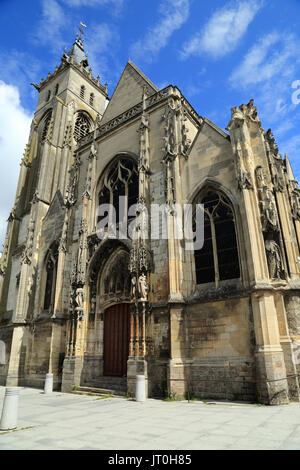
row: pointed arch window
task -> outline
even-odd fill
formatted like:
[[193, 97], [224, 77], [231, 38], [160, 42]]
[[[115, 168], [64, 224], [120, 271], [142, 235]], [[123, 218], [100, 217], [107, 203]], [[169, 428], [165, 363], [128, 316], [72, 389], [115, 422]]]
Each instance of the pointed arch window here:
[[74, 132], [74, 137], [77, 143], [82, 137], [83, 137], [87, 135], [89, 133], [90, 129], [90, 122], [88, 118], [85, 114], [80, 112], [77, 116], [75, 121]]
[[44, 122], [44, 124], [42, 134], [42, 142], [46, 142], [45, 141], [47, 137], [50, 124], [51, 124], [52, 113], [50, 110], [46, 116]]
[[[127, 198], [127, 207], [124, 208], [127, 213], [129, 207], [137, 203], [138, 197], [138, 172], [136, 162], [129, 158], [120, 158], [111, 164], [106, 171], [102, 179], [101, 188], [99, 192], [99, 206], [102, 204], [112, 204], [115, 210], [116, 219], [116, 223], [120, 222], [119, 217], [120, 201], [119, 197], [126, 196]], [[98, 218], [98, 222], [102, 219]]]
[[235, 224], [233, 209], [231, 204], [225, 195], [219, 191], [213, 190], [206, 190], [195, 200], [195, 204], [204, 204], [204, 244], [202, 249], [194, 251], [196, 276], [196, 284], [213, 283], [218, 287], [220, 281], [240, 278], [240, 271]]
[[46, 280], [45, 284], [44, 301], [44, 310], [52, 310], [54, 305], [55, 296], [56, 280], [57, 272], [58, 250], [58, 244], [56, 241], [49, 249], [45, 260]]
[[58, 93], [59, 88], [59, 84], [56, 84], [55, 91], [55, 95], [59, 94]]
[[84, 99], [85, 95], [85, 87], [83, 84], [80, 89], [80, 98]]
[[91, 93], [90, 95], [90, 99], [89, 100], [90, 106], [93, 106], [94, 104], [94, 93]]
[[48, 90], [46, 101], [49, 101], [51, 97], [51, 90]]

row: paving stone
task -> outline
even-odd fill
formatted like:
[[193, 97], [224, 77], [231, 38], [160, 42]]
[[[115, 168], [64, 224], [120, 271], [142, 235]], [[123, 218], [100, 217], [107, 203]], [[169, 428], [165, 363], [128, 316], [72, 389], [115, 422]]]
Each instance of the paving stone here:
[[[67, 395], [69, 394], [43, 396], [37, 389], [22, 389], [20, 393], [18, 431], [0, 434], [0, 450], [32, 449], [36, 450], [65, 449], [159, 450], [226, 449], [300, 449], [300, 402], [283, 407], [260, 407], [246, 405], [233, 408], [224, 403], [209, 407], [200, 402], [192, 405], [186, 402], [166, 402], [158, 400], [147, 400], [142, 406], [134, 401], [125, 399], [96, 401], [90, 397]], [[4, 387], [0, 387], [0, 411], [2, 407]], [[34, 426], [28, 430], [20, 427]]]

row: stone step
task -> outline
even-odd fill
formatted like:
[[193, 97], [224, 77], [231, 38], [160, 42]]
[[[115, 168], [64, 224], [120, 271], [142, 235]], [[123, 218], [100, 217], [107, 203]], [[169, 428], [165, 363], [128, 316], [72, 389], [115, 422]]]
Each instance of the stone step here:
[[116, 387], [101, 388], [99, 387], [91, 387], [81, 386], [77, 388], [77, 390], [73, 393], [85, 393], [89, 394], [89, 393], [97, 395], [107, 395], [111, 394], [117, 396], [125, 396], [126, 394], [126, 390], [121, 390]]

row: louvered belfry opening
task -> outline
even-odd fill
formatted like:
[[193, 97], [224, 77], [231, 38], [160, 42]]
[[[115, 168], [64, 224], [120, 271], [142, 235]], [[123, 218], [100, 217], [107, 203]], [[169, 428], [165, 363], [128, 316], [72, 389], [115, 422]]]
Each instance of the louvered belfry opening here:
[[109, 376], [124, 377], [127, 373], [127, 362], [129, 351], [129, 311], [130, 303], [122, 303], [111, 306], [104, 312], [104, 375]]
[[207, 190], [196, 199], [195, 204], [204, 204], [204, 243], [203, 248], [194, 252], [195, 260], [196, 278], [197, 284], [214, 283], [218, 286], [219, 281], [221, 281], [240, 278], [240, 271], [234, 214], [230, 203], [226, 196], [219, 191], [213, 190]]

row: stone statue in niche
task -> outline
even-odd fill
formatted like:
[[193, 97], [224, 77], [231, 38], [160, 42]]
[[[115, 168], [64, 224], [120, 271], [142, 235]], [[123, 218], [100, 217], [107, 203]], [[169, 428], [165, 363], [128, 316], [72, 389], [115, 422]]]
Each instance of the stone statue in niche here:
[[289, 189], [290, 198], [292, 214], [294, 219], [299, 220], [300, 220], [300, 191], [298, 187], [298, 182], [296, 181], [290, 181], [288, 189]]
[[133, 275], [131, 279], [131, 295], [134, 300], [136, 297], [136, 286], [137, 280], [135, 275]]
[[262, 224], [262, 228], [264, 232], [273, 231], [278, 231], [278, 227], [277, 212], [275, 200], [273, 193], [269, 188], [266, 183], [264, 172], [262, 167], [260, 166], [255, 169], [256, 181], [260, 203], [261, 218]]
[[237, 175], [238, 187], [240, 190], [245, 189], [253, 189], [250, 173], [245, 169], [243, 161], [243, 152], [240, 143], [238, 143], [237, 146], [236, 150], [237, 164], [236, 162]]
[[75, 309], [78, 315], [78, 318], [81, 320], [83, 318], [84, 304], [84, 289], [82, 288], [77, 288], [76, 291], [76, 299], [75, 297], [76, 305], [76, 309]]
[[279, 245], [272, 239], [267, 239], [265, 243], [269, 272], [270, 279], [284, 279], [285, 277], [284, 269], [282, 260], [281, 251]]
[[149, 286], [147, 280], [146, 276], [143, 272], [139, 277], [138, 282], [139, 282], [139, 286], [140, 300], [143, 301], [147, 301], [148, 299]]
[[272, 191], [267, 188], [265, 188], [265, 195], [264, 200], [262, 205], [263, 209], [263, 224], [267, 230], [268, 227], [273, 230], [278, 230], [277, 221], [276, 207], [274, 197]]

